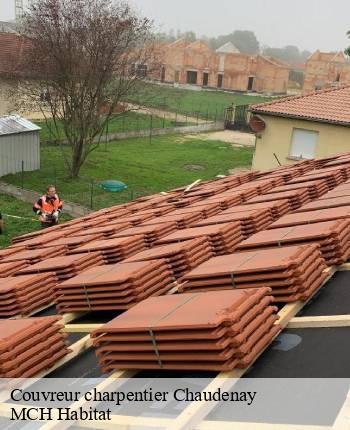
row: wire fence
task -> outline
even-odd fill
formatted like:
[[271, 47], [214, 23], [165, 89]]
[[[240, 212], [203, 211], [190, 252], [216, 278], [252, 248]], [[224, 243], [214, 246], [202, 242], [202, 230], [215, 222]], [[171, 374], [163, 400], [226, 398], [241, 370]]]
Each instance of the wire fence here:
[[[113, 137], [117, 138], [119, 133], [123, 137], [129, 137], [124, 134], [130, 134], [130, 137], [139, 135], [152, 135], [154, 131], [164, 129], [173, 129], [177, 127], [195, 126], [221, 121], [222, 112], [219, 119], [218, 113], [212, 117], [207, 110], [208, 114], [203, 116], [200, 111], [194, 111], [189, 114], [178, 111], [172, 112], [158, 111], [151, 113], [142, 113], [134, 111], [113, 115], [107, 123], [102, 132], [100, 140], [105, 141], [113, 140]], [[62, 124], [58, 124], [57, 130], [55, 130], [52, 122], [36, 121], [41, 128], [40, 137], [42, 144], [54, 144], [66, 140], [64, 129]]]

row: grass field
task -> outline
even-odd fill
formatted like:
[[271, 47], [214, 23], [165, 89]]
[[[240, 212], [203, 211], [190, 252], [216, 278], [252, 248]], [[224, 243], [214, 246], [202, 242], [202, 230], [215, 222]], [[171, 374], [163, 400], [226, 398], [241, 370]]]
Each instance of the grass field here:
[[[147, 115], [132, 111], [121, 115], [117, 115], [111, 118], [108, 125], [108, 129], [106, 128], [105, 132], [112, 133], [149, 129], [152, 125], [152, 128], [166, 128], [178, 125], [184, 125], [186, 124], [175, 123], [175, 121], [163, 118]], [[50, 132], [51, 127], [53, 131], [53, 122], [49, 120], [48, 124], [44, 121], [35, 121], [36, 124], [41, 127], [40, 138], [42, 142], [50, 141], [58, 139], [64, 139], [65, 137], [64, 131], [62, 126], [59, 122], [58, 130], [59, 128], [59, 136], [57, 137]]]
[[[139, 138], [109, 143], [106, 150], [103, 144], [97, 151], [93, 152], [81, 171], [81, 179], [69, 180], [63, 165], [62, 156], [59, 148], [55, 146], [42, 146], [42, 168], [38, 171], [24, 173], [24, 188], [42, 192], [47, 184], [52, 183], [56, 185], [63, 200], [76, 202], [86, 206], [90, 206], [92, 189], [93, 209], [110, 206], [117, 203], [125, 202], [137, 197], [167, 190], [191, 183], [199, 178], [204, 180], [213, 178], [219, 174], [226, 174], [229, 169], [242, 166], [248, 167], [251, 163], [253, 152], [253, 148], [236, 148], [229, 144], [218, 141], [208, 141], [176, 135], [154, 137], [151, 144], [148, 138]], [[128, 184], [128, 189], [120, 193], [114, 194], [103, 191], [99, 186], [99, 182], [111, 179], [120, 180]], [[4, 176], [3, 181], [21, 186], [21, 174]]]
[[270, 97], [233, 93], [215, 90], [193, 90], [183, 89], [148, 83], [141, 83], [133, 94], [128, 97], [128, 101], [145, 106], [149, 106], [159, 108], [163, 110], [174, 111], [191, 116], [195, 116], [198, 114], [201, 118], [221, 119], [223, 116], [224, 109], [232, 104], [239, 105], [253, 104], [270, 101]]
[[[23, 234], [38, 230], [41, 228], [40, 223], [36, 221], [36, 217], [32, 210], [32, 205], [3, 194], [0, 194], [0, 210], [3, 216], [5, 223], [5, 229], [3, 234], [0, 234], [0, 248], [5, 247], [11, 244], [11, 239], [16, 236], [19, 236]], [[70, 219], [70, 217], [66, 215], [62, 215], [62, 221]], [[22, 216], [25, 219], [21, 219]]]

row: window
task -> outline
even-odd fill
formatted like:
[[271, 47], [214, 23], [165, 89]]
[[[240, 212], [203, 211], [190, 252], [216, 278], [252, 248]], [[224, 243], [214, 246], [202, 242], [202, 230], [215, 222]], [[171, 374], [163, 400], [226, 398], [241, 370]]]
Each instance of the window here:
[[207, 72], [203, 72], [203, 86], [208, 86], [209, 77], [209, 73]]
[[293, 129], [291, 146], [290, 151], [290, 157], [293, 157], [307, 159], [311, 159], [315, 157], [316, 149], [318, 141], [319, 135], [318, 131], [313, 131], [301, 129], [297, 129]]
[[195, 71], [187, 71], [187, 83], [190, 84], [197, 84], [197, 72]]
[[223, 74], [219, 74], [217, 78], [217, 86], [218, 88], [222, 88], [223, 84]]

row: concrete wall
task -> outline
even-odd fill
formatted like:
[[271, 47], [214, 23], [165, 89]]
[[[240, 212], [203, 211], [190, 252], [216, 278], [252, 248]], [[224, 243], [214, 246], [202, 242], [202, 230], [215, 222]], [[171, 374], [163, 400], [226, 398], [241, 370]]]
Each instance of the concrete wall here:
[[[39, 193], [29, 190], [22, 189], [13, 185], [2, 182], [0, 182], [0, 192], [7, 195], [12, 196], [22, 201], [33, 204], [40, 197]], [[68, 214], [73, 217], [80, 217], [85, 215], [91, 212], [89, 209], [71, 202], [64, 201], [64, 212]]]
[[282, 164], [293, 164], [297, 161], [288, 157], [290, 153], [293, 129], [295, 128], [315, 131], [319, 132], [318, 145], [317, 143], [315, 158], [325, 157], [350, 150], [350, 127], [346, 127], [329, 124], [324, 124], [315, 122], [282, 118], [264, 115], [259, 115], [266, 122], [266, 129], [256, 138], [256, 148], [253, 160], [253, 169], [266, 170], [279, 166], [273, 154], [275, 153]]

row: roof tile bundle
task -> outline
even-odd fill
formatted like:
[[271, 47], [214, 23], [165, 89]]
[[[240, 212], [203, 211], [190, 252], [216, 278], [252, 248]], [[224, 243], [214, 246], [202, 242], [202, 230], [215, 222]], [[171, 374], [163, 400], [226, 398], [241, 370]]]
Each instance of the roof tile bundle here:
[[188, 228], [196, 224], [196, 223], [204, 218], [202, 211], [192, 209], [192, 211], [188, 213], [182, 214], [175, 214], [171, 213], [146, 221], [142, 224], [143, 226], [150, 225], [156, 225], [164, 223], [175, 222], [178, 229], [183, 229]]
[[50, 246], [51, 241], [61, 238], [62, 238], [63, 234], [57, 230], [53, 232], [47, 231], [47, 235], [42, 235], [36, 236], [32, 238], [21, 241], [12, 245], [13, 248], [18, 247], [24, 247], [24, 248], [29, 250], [31, 249], [35, 249], [39, 248], [44, 245], [48, 245]]
[[4, 263], [0, 261], [0, 278], [8, 277], [12, 276], [17, 273], [17, 271], [21, 269], [26, 267], [28, 265], [24, 261], [20, 261]]
[[197, 222], [195, 226], [204, 226], [213, 225], [231, 222], [240, 222], [242, 234], [245, 238], [259, 231], [264, 229], [273, 222], [273, 218], [269, 209], [255, 209], [255, 210], [233, 213], [229, 212], [225, 212], [203, 220]]
[[228, 371], [236, 368], [249, 366], [272, 341], [281, 329], [275, 322], [278, 318], [276, 314], [277, 309], [271, 305], [270, 289], [261, 288], [253, 290], [219, 291], [206, 293], [165, 296], [148, 299], [103, 326], [91, 334], [98, 359], [104, 373], [117, 369], [151, 369]]
[[318, 170], [321, 173], [336, 173], [340, 172], [343, 178], [343, 181], [347, 181], [349, 179], [350, 175], [350, 165], [346, 163], [341, 164], [343, 165], [335, 166], [327, 166], [329, 167], [324, 166], [323, 168]]
[[326, 180], [322, 179], [317, 180], [295, 184], [289, 184], [277, 187], [268, 192], [268, 194], [271, 193], [286, 192], [284, 191], [296, 190], [300, 189], [305, 188], [307, 189], [311, 200], [316, 199], [328, 192], [329, 189]]
[[10, 256], [18, 253], [26, 249], [25, 248], [24, 246], [11, 246], [11, 247], [0, 249], [0, 262], [1, 262], [6, 258]]
[[46, 244], [40, 245], [43, 247], [47, 247], [58, 246], [62, 245], [67, 247], [68, 250], [71, 250], [90, 242], [93, 241], [97, 240], [104, 237], [102, 233], [96, 233], [94, 234], [90, 234], [78, 236], [66, 237], [54, 240]]
[[222, 290], [268, 287], [272, 289], [272, 294], [276, 302], [289, 302], [308, 299], [320, 288], [327, 276], [325, 262], [320, 252], [319, 245], [311, 244], [299, 246], [292, 246], [236, 253], [224, 256], [214, 257], [191, 271], [185, 274], [179, 287], [179, 292], [198, 292]]
[[155, 214], [148, 211], [145, 213], [141, 212], [132, 214], [127, 216], [113, 219], [105, 222], [105, 225], [115, 225], [128, 223], [130, 227], [139, 225], [143, 223], [148, 220], [155, 218]]
[[143, 235], [137, 235], [135, 236], [116, 238], [94, 241], [77, 248], [70, 252], [72, 254], [90, 253], [95, 251], [99, 251], [105, 259], [106, 263], [110, 264], [114, 264], [119, 262], [145, 249], [145, 241]]
[[232, 252], [235, 248], [243, 239], [243, 238], [240, 222], [231, 222], [229, 223], [199, 227], [194, 227], [177, 231], [159, 240], [156, 244], [158, 245], [182, 242], [186, 240], [202, 237], [208, 237], [209, 242], [215, 254], [220, 255]]
[[106, 238], [108, 238], [119, 232], [131, 227], [131, 223], [127, 222], [117, 224], [113, 224], [110, 220], [107, 225], [103, 225], [86, 229], [83, 229], [78, 232], [76, 232], [71, 236], [79, 236], [97, 234], [101, 235]]
[[328, 265], [341, 264], [347, 261], [350, 256], [350, 219], [341, 219], [332, 221], [303, 225], [267, 230], [257, 233], [238, 245], [237, 249], [242, 250], [258, 249], [262, 248], [277, 247], [300, 244], [313, 243], [319, 243], [322, 255]]
[[182, 242], [158, 246], [151, 249], [140, 252], [124, 261], [126, 262], [137, 261], [144, 261], [158, 259], [165, 259], [174, 273], [176, 279], [182, 278], [183, 274], [207, 260], [211, 258], [214, 254], [207, 237], [200, 237], [200, 238], [189, 240]]
[[263, 210], [268, 209], [270, 212], [273, 220], [277, 219], [287, 213], [291, 211], [291, 209], [288, 200], [272, 200], [274, 201], [265, 202], [250, 204], [240, 205], [229, 208], [222, 212], [222, 214], [227, 213], [235, 213], [247, 211], [252, 210]]
[[340, 170], [333, 172], [323, 172], [320, 170], [318, 171], [312, 171], [307, 173], [288, 182], [288, 184], [292, 184], [304, 182], [309, 182], [307, 181], [314, 180], [325, 179], [330, 190], [331, 189], [332, 189], [344, 182], [344, 178]]
[[330, 221], [338, 219], [350, 218], [350, 206], [342, 206], [344, 207], [335, 208], [323, 209], [312, 211], [300, 212], [296, 213], [288, 214], [282, 217], [278, 220], [268, 226], [268, 229], [280, 228], [298, 225], [309, 224], [320, 222]]
[[34, 311], [39, 309], [45, 305], [51, 304], [54, 300], [53, 289], [57, 283], [57, 279], [54, 273], [47, 273], [43, 274], [39, 274], [2, 278], [0, 278], [0, 318], [6, 318], [23, 315], [27, 315]]
[[[221, 208], [223, 209], [227, 209], [233, 206], [234, 206], [238, 205], [242, 203], [242, 199], [239, 193], [236, 194], [233, 192], [229, 194], [225, 193], [218, 194], [205, 200], [206, 203], [219, 203]], [[204, 202], [199, 203], [202, 205]], [[191, 205], [192, 208], [195, 205]]]
[[0, 378], [25, 378], [34, 377], [42, 371], [51, 367], [62, 358], [69, 353], [65, 339], [66, 335], [61, 331], [63, 327], [59, 317], [43, 317], [14, 320], [0, 320]]
[[196, 202], [201, 201], [203, 200], [202, 196], [190, 196], [186, 197], [185, 195], [183, 196], [177, 196], [170, 199], [169, 198], [169, 203], [173, 204], [175, 208], [178, 208], [185, 207]]
[[90, 252], [92, 253], [61, 256], [50, 258], [20, 270], [17, 274], [20, 275], [51, 272], [54, 272], [57, 277], [60, 281], [71, 278], [75, 276], [88, 268], [104, 264], [105, 262], [100, 252]]
[[130, 308], [147, 297], [165, 294], [174, 286], [174, 274], [165, 260], [159, 259], [138, 262], [120, 263], [112, 265], [105, 265], [92, 268], [71, 279], [59, 284], [55, 287], [56, 309], [61, 313], [77, 311], [122, 310]]
[[313, 201], [304, 205], [295, 211], [296, 212], [312, 211], [317, 210], [331, 208], [346, 206], [350, 206], [350, 196], [344, 196], [342, 197], [327, 198], [321, 199], [321, 198], [315, 201]]
[[143, 235], [144, 237], [145, 243], [147, 247], [151, 247], [161, 238], [168, 235], [172, 232], [177, 230], [177, 222], [165, 222], [167, 223], [162, 223], [158, 225], [144, 225], [130, 228], [126, 229], [121, 232], [114, 235], [113, 238], [125, 237], [129, 237], [139, 235]]
[[9, 262], [20, 261], [25, 262], [29, 264], [35, 264], [46, 259], [56, 256], [65, 255], [67, 251], [67, 247], [61, 245], [47, 248], [36, 249], [30, 250], [24, 250], [14, 254], [12, 254], [1, 260], [1, 262]]
[[310, 201], [310, 197], [307, 189], [305, 187], [304, 189], [292, 190], [288, 191], [262, 195], [253, 198], [248, 201], [247, 204], [265, 202], [277, 200], [288, 200], [290, 206], [292, 210], [296, 210], [301, 206], [309, 202]]
[[345, 183], [343, 184], [338, 186], [330, 191], [329, 191], [321, 197], [320, 196], [320, 200], [328, 199], [333, 198], [339, 197], [348, 196], [350, 195], [350, 185], [349, 183]]
[[203, 214], [203, 218], [207, 218], [211, 216], [215, 215], [222, 211], [222, 208], [220, 202], [212, 202], [206, 203], [206, 201], [200, 204], [195, 203], [194, 205], [190, 205], [184, 208], [180, 208], [175, 210], [172, 210], [171, 213], [173, 215], [182, 214], [186, 214], [191, 213], [195, 211], [199, 211]]

